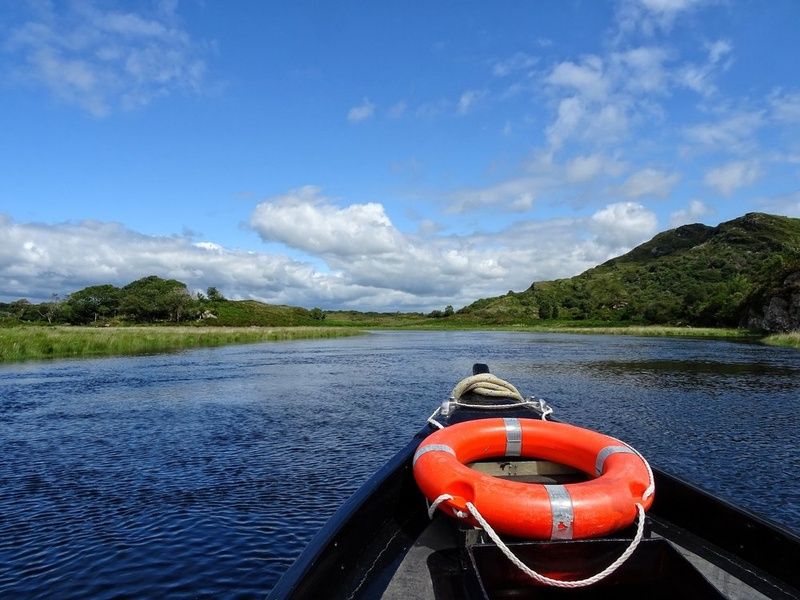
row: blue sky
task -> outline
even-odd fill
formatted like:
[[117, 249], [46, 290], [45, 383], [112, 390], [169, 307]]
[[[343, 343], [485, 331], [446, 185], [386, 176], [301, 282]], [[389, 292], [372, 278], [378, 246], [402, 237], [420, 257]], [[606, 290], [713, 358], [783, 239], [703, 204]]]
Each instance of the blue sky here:
[[655, 0], [512, 2], [295, 2], [282, 4], [252, 1], [62, 2], [0, 0], [0, 298], [41, 300], [98, 283], [124, 284], [150, 273], [182, 280], [194, 291], [215, 285], [229, 297], [330, 309], [429, 310], [528, 287], [532, 281], [571, 276], [627, 250], [662, 230], [694, 221], [714, 225], [753, 210], [800, 217], [800, 4], [793, 0], [749, 1]]

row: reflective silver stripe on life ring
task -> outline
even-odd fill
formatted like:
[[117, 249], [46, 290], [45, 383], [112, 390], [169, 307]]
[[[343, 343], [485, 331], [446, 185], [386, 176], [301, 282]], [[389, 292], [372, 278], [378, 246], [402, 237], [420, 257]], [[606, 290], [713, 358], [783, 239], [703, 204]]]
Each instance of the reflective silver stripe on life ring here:
[[626, 446], [618, 445], [613, 446], [605, 446], [598, 454], [596, 460], [595, 471], [597, 476], [602, 475], [605, 461], [611, 455], [617, 453], [627, 453], [636, 454], [633, 450]]
[[522, 447], [522, 431], [520, 422], [518, 418], [503, 418], [506, 436], [506, 449], [505, 456], [520, 456]]
[[442, 444], [431, 444], [419, 447], [414, 455], [413, 460], [412, 466], [416, 464], [417, 460], [424, 454], [428, 452], [434, 451], [438, 451], [447, 452], [455, 456], [455, 451], [449, 446]]
[[552, 524], [551, 539], [556, 540], [569, 540], [573, 538], [573, 507], [571, 497], [565, 486], [561, 485], [544, 485], [549, 497], [552, 517]]

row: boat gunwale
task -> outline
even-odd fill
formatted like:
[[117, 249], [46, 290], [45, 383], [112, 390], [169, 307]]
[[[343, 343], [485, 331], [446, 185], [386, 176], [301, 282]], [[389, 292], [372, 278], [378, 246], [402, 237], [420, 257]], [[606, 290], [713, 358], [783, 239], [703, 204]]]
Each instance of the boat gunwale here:
[[[754, 587], [778, 592], [792, 598], [800, 591], [800, 576], [789, 565], [800, 564], [800, 537], [786, 527], [714, 495], [679, 477], [653, 467], [656, 484], [656, 500], [650, 512], [657, 519], [677, 528], [695, 540], [703, 550], [736, 565]], [[410, 469], [413, 455], [422, 440], [435, 429], [429, 424], [424, 427], [340, 506], [310, 541], [294, 562], [278, 581], [267, 597], [272, 600], [291, 598], [300, 588], [303, 582], [318, 564], [337, 551], [336, 542], [355, 517], [366, 510], [368, 501], [388, 482], [403, 475], [401, 471]], [[725, 522], [714, 528], [712, 523], [721, 519], [692, 520], [690, 514], [675, 514], [677, 509], [660, 500], [658, 488], [666, 486], [678, 491], [688, 501], [706, 505], [706, 515], [710, 507], [726, 513]], [[752, 535], [772, 535], [772, 543], [778, 542], [771, 552], [763, 552], [759, 545], [742, 555], [743, 548], [735, 548], [735, 540], [730, 540], [731, 520], [736, 524], [735, 530], [748, 531]], [[483, 411], [477, 412], [464, 410], [456, 417], [458, 421], [495, 416]], [[747, 569], [747, 565], [755, 567], [770, 578], [765, 578]], [[418, 509], [408, 508], [409, 512], [423, 509], [421, 504]], [[776, 556], [784, 558], [776, 561]]]

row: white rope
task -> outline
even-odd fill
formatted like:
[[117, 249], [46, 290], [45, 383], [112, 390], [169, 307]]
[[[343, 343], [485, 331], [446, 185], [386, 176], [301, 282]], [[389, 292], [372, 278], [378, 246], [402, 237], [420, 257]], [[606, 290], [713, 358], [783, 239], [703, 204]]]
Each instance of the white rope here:
[[514, 398], [521, 402], [525, 401], [519, 391], [511, 384], [489, 373], [482, 373], [484, 374], [473, 375], [462, 380], [455, 386], [451, 395], [457, 402], [463, 394], [470, 392], [485, 396]]
[[[449, 500], [453, 500], [453, 496], [446, 494], [442, 494], [433, 501], [435, 502], [428, 504], [428, 513], [429, 519], [433, 519], [436, 510], [442, 502]], [[453, 514], [460, 519], [464, 519], [468, 516], [468, 512], [461, 511], [456, 508], [452, 508]], [[427, 497], [426, 500], [427, 503]]]
[[[643, 506], [637, 502], [636, 506], [638, 511], [638, 521], [636, 534], [633, 540], [620, 557], [602, 571], [591, 577], [579, 580], [568, 581], [553, 579], [543, 575], [528, 567], [517, 557], [513, 553], [483, 517], [471, 502], [467, 502], [466, 506], [472, 515], [507, 558], [524, 573], [533, 579], [543, 584], [561, 588], [577, 588], [589, 586], [600, 581], [611, 574], [618, 568], [631, 556], [638, 546], [643, 536], [645, 516], [645, 512]], [[436, 501], [441, 501], [441, 495]]]
[[487, 404], [473, 404], [461, 402], [460, 400], [452, 399], [449, 401], [454, 405], [466, 408], [479, 409], [500, 409], [511, 408], [529, 405], [538, 407], [539, 403], [528, 400], [524, 400], [513, 403], [495, 404], [491, 405]]
[[[548, 415], [553, 414], [554, 410], [551, 406], [546, 403], [545, 400], [540, 398], [537, 404], [538, 404], [537, 408], [541, 411], [541, 419], [546, 421]], [[530, 399], [534, 400], [533, 398]]]
[[450, 398], [450, 404], [453, 405], [473, 409], [503, 409], [514, 408], [524, 406], [529, 406], [534, 407], [540, 411], [542, 420], [547, 420], [547, 416], [554, 413], [554, 409], [550, 406], [542, 399], [537, 399], [530, 397], [519, 402], [499, 404], [473, 404], [462, 402], [454, 398]]
[[[527, 406], [535, 407], [540, 411], [542, 420], [547, 420], [547, 416], [553, 413], [553, 409], [542, 399], [537, 399], [533, 397], [523, 398], [517, 388], [508, 382], [488, 373], [469, 376], [462, 380], [454, 387], [449, 400], [451, 405], [472, 409], [506, 409]], [[471, 393], [483, 396], [516, 400], [516, 402], [499, 404], [473, 404], [460, 401], [461, 397], [467, 393]], [[437, 421], [431, 421], [435, 414], [429, 418], [428, 422], [438, 425]]]
[[427, 422], [430, 423], [440, 429], [445, 429], [443, 428], [446, 427], [436, 420], [435, 421], [435, 416], [441, 411], [441, 407], [439, 407], [428, 417]]
[[452, 500], [453, 496], [446, 494], [442, 494], [433, 501], [433, 503], [429, 504], [428, 509], [428, 517], [432, 520], [436, 510], [441, 503], [447, 500]]

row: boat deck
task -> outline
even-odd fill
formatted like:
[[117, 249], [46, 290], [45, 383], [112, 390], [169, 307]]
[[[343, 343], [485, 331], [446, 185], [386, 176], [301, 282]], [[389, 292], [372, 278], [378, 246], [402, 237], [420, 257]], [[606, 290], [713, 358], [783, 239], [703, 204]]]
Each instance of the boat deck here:
[[[472, 588], [478, 598], [515, 598], [606, 597], [610, 590], [603, 586], [573, 590], [563, 590], [538, 586], [521, 574], [515, 576], [513, 567], [481, 530], [466, 527], [438, 512], [430, 523], [407, 550], [381, 597], [385, 600], [446, 600], [464, 597], [465, 588]], [[648, 600], [671, 598], [680, 593], [702, 592], [703, 597], [715, 597], [736, 600], [760, 600], [770, 598], [731, 573], [730, 564], [723, 568], [711, 561], [724, 560], [724, 554], [704, 546], [703, 551], [711, 556], [707, 558], [693, 550], [691, 540], [687, 539], [684, 545], [670, 537], [674, 529], [668, 523], [649, 516], [646, 539], [630, 561], [637, 562], [637, 557], [667, 544], [674, 552], [667, 552], [673, 562], [682, 562], [686, 581], [665, 586], [661, 591], [653, 591], [651, 581], [647, 593]], [[566, 467], [544, 461], [517, 460], [513, 461], [488, 461], [471, 465], [482, 472], [519, 481], [542, 483], [562, 483], [579, 479], [583, 476]], [[643, 591], [642, 586], [636, 584], [636, 567], [632, 567], [633, 575], [616, 576], [615, 597], [633, 597]], [[504, 583], [511, 581], [511, 588], [495, 589], [492, 581], [482, 579], [480, 562], [501, 563]], [[512, 545], [518, 550], [536, 557], [545, 551], [564, 550], [564, 543], [520, 542]], [[614, 554], [606, 563], [610, 563], [629, 542], [629, 539], [608, 541]], [[476, 575], [477, 586], [465, 582], [465, 572], [472, 570]], [[590, 541], [585, 545], [593, 550], [603, 545], [602, 539], [599, 544]], [[660, 553], [654, 562], [667, 560]], [[497, 571], [498, 565], [494, 564], [487, 572]], [[690, 588], [692, 578], [696, 579], [695, 588]], [[606, 557], [610, 555], [608, 548], [603, 548]], [[623, 573], [626, 568], [624, 564], [617, 573]]]

